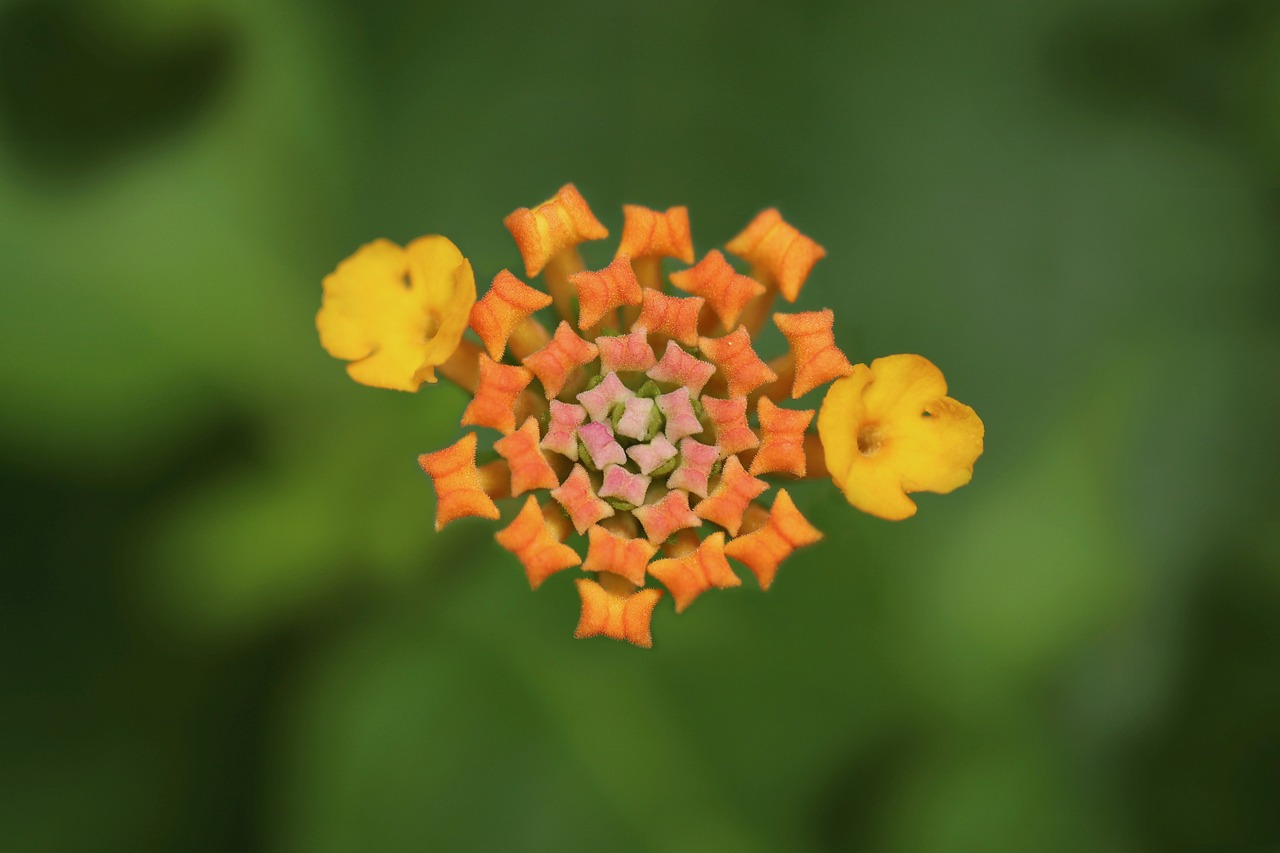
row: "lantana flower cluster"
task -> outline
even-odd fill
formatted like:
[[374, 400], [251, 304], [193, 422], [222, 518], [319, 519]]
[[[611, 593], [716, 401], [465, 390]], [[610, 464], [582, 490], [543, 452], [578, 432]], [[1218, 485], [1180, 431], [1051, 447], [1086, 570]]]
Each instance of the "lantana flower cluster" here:
[[[777, 297], [794, 304], [825, 249], [770, 209], [760, 212], [724, 249], [750, 269], [745, 275], [717, 249], [696, 259], [686, 207], [660, 211], [626, 204], [622, 234], [611, 263], [599, 270], [586, 270], [578, 246], [609, 234], [571, 183], [534, 209], [520, 208], [503, 220], [521, 254], [525, 281], [504, 268], [477, 301], [473, 268], [456, 246], [442, 235], [423, 236], [403, 248], [383, 239], [363, 246], [327, 277], [317, 324], [322, 344], [362, 384], [411, 392], [443, 375], [473, 395], [459, 421], [468, 430], [456, 443], [418, 457], [436, 492], [436, 529], [468, 516], [507, 521], [494, 536], [522, 565], [533, 590], [555, 574], [575, 569], [581, 610], [575, 637], [605, 636], [651, 647], [651, 615], [667, 590], [681, 613], [706, 591], [741, 585], [733, 563], [742, 564], [766, 590], [788, 555], [823, 538], [782, 486], [768, 494], [778, 480], [829, 476], [854, 507], [895, 521], [915, 514], [912, 491], [948, 492], [967, 482], [983, 446], [983, 424], [971, 408], [949, 397], [941, 371], [920, 355], [895, 355], [853, 365], [834, 340], [832, 310], [774, 311]], [[770, 320], [787, 340], [787, 351], [766, 361], [754, 348], [755, 335]], [[819, 411], [798, 408], [793, 401], [831, 382]], [[482, 434], [491, 461], [476, 463]], [[559, 317], [554, 326], [539, 319], [552, 311]], [[663, 263], [685, 267], [665, 276]]]

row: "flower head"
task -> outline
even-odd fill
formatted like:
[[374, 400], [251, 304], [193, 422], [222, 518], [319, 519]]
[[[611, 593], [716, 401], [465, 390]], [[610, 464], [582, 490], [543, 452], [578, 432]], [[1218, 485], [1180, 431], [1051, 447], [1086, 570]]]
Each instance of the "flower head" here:
[[[740, 272], [716, 249], [696, 258], [686, 207], [658, 211], [629, 205], [614, 260], [601, 270], [585, 270], [576, 246], [608, 235], [574, 186], [566, 185], [549, 201], [506, 217], [529, 278], [541, 276], [545, 292], [502, 269], [478, 303], [470, 265], [444, 237], [424, 237], [403, 249], [384, 240], [367, 245], [325, 279], [325, 301], [317, 320], [323, 345], [363, 383], [413, 390], [439, 370], [473, 395], [459, 422], [479, 428], [451, 446], [419, 458], [437, 493], [437, 529], [467, 516], [508, 520], [494, 538], [522, 564], [531, 588], [554, 587], [572, 569], [582, 609], [575, 637], [603, 636], [651, 646], [650, 618], [667, 590], [680, 614], [705, 592], [740, 586], [733, 562], [748, 569], [766, 590], [789, 554], [822, 539], [784, 488], [766, 498], [776, 480], [830, 475], [854, 506], [885, 518], [904, 518], [916, 512], [909, 491], [948, 491], [968, 481], [982, 442], [982, 425], [971, 409], [949, 398], [938, 369], [920, 356], [894, 356], [853, 366], [835, 342], [833, 311], [815, 310], [772, 315], [789, 351], [765, 360], [755, 340], [777, 295], [793, 303], [825, 250], [769, 209], [758, 215], [726, 248], [751, 266], [751, 275]], [[833, 380], [811, 432], [815, 411], [788, 403]], [[684, 263], [668, 280], [688, 296], [666, 293], [663, 264]], [[477, 465], [480, 434], [498, 458]], [[558, 318], [551, 324], [538, 317], [553, 307]], [[468, 324], [484, 347], [462, 336]]]

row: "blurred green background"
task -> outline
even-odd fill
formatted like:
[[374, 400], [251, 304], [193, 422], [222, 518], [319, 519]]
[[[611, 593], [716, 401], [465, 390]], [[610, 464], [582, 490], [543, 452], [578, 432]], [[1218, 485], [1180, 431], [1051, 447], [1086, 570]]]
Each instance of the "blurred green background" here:
[[[792, 6], [774, 2], [372, 3], [359, 0], [0, 0], [0, 458], [3, 568], [0, 847], [6, 850], [463, 850], [1276, 851], [1280, 841], [1280, 11], [1274, 0], [856, 0]], [[453, 440], [465, 398], [445, 385], [413, 395], [356, 387], [318, 345], [313, 325], [321, 277], [364, 241], [445, 232], [469, 255], [482, 282], [519, 259], [500, 218], [574, 180], [616, 235], [623, 203], [689, 205], [698, 253], [721, 244], [770, 204], [828, 248], [799, 305], [836, 309], [838, 338], [856, 361], [901, 351], [927, 354], [987, 423], [987, 449], [972, 484], [897, 525], [857, 515], [825, 481], [800, 483], [792, 493], [828, 539], [788, 561], [774, 587], [711, 593], [680, 617], [663, 601], [651, 653], [604, 640], [573, 641], [578, 602], [567, 571], [533, 594], [484, 521], [432, 533], [433, 495], [414, 458]]]

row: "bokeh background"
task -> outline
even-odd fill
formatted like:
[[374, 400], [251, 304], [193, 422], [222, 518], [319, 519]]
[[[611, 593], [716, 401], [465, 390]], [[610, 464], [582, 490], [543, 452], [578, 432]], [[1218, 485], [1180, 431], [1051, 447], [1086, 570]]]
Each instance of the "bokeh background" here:
[[[0, 7], [0, 453], [4, 583], [0, 624], [0, 848], [17, 851], [723, 850], [1016, 851], [1272, 851], [1280, 848], [1280, 10], [1272, 0], [855, 0], [791, 6], [763, 0], [448, 4], [351, 0], [3, 0]], [[923, 496], [917, 518], [895, 525], [853, 513], [828, 482], [803, 482], [792, 492], [828, 539], [787, 562], [773, 589], [709, 593], [678, 618], [665, 601], [655, 616], [656, 650], [571, 638], [578, 606], [568, 571], [535, 593], [480, 520], [432, 533], [433, 494], [414, 457], [454, 440], [464, 397], [445, 385], [413, 395], [357, 387], [319, 347], [313, 325], [321, 277], [364, 241], [445, 232], [470, 256], [482, 281], [519, 260], [500, 218], [545, 197], [574, 180], [616, 235], [623, 203], [690, 206], [698, 253], [721, 244], [770, 204], [828, 248], [799, 304], [836, 309], [838, 336], [855, 360], [918, 351], [944, 367], [954, 395], [980, 411], [989, 436], [972, 485], [948, 497]]]

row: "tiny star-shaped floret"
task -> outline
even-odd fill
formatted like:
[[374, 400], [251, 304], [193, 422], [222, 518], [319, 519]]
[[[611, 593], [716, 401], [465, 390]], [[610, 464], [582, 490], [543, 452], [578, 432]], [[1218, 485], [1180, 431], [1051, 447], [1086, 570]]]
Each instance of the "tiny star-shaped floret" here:
[[751, 345], [751, 335], [745, 327], [739, 326], [734, 332], [720, 338], [700, 338], [699, 347], [706, 356], [717, 365], [726, 380], [728, 397], [744, 396], [760, 386], [777, 379], [777, 375], [756, 354]]
[[757, 404], [762, 440], [761, 445], [751, 463], [750, 472], [756, 474], [771, 472], [787, 472], [802, 478], [806, 471], [806, 457], [804, 445], [804, 435], [815, 414], [815, 410], [791, 410], [778, 407], [767, 397], [761, 397]]
[[514, 554], [524, 566], [531, 588], [536, 590], [549, 576], [559, 571], [578, 565], [581, 560], [577, 553], [559, 540], [548, 526], [546, 518], [535, 497], [530, 495], [519, 513], [510, 525], [495, 534], [496, 541], [503, 547]]
[[592, 421], [601, 422], [609, 419], [612, 408], [616, 405], [623, 404], [635, 394], [624, 385], [615, 373], [609, 373], [593, 388], [578, 394], [577, 398], [588, 414]]
[[658, 382], [682, 385], [695, 394], [699, 393], [716, 370], [715, 366], [700, 360], [689, 354], [674, 341], [668, 341], [666, 349], [660, 361], [645, 373], [648, 377]]
[[655, 402], [665, 418], [665, 438], [674, 444], [684, 437], [699, 434], [704, 430], [693, 408], [689, 388], [681, 387], [669, 393], [658, 396]]
[[[504, 269], [494, 279], [488, 292], [472, 307], [470, 315], [470, 326], [482, 340], [490, 357], [496, 361], [502, 358], [509, 340], [535, 312], [549, 306], [552, 301], [551, 296], [535, 289], [522, 282], [509, 271]], [[539, 334], [545, 338], [546, 331], [537, 323]]]
[[588, 456], [587, 460], [598, 470], [602, 470], [609, 465], [620, 465], [625, 463], [627, 458], [621, 446], [614, 437], [612, 426], [607, 422], [590, 422], [578, 428], [578, 436]]
[[558, 486], [559, 482], [554, 471], [544, 457], [539, 446], [539, 429], [537, 420], [530, 416], [519, 429], [494, 443], [495, 450], [507, 461], [511, 475], [511, 492], [513, 497], [537, 489], [551, 489]]
[[633, 506], [637, 506], [644, 503], [645, 496], [651, 481], [650, 477], [638, 474], [627, 470], [619, 463], [606, 467], [603, 473], [603, 482], [598, 494], [603, 498], [613, 497]]
[[501, 516], [497, 507], [481, 486], [475, 460], [477, 437], [475, 433], [469, 433], [449, 447], [417, 457], [420, 467], [432, 479], [437, 498], [435, 529], [439, 531], [447, 524], [456, 519], [469, 516], [477, 516], [495, 521]]
[[656, 357], [648, 342], [648, 331], [641, 325], [636, 325], [627, 335], [598, 337], [594, 340], [598, 348], [602, 372], [607, 373], [619, 371], [646, 371], [656, 363]]
[[674, 599], [676, 612], [681, 613], [702, 593], [713, 587], [722, 589], [740, 586], [741, 582], [730, 566], [725, 556], [723, 532], [717, 532], [704, 539], [696, 549], [681, 557], [655, 560], [649, 567], [649, 572], [670, 591]]
[[791, 395], [794, 399], [825, 383], [853, 372], [853, 367], [845, 355], [835, 344], [833, 332], [834, 313], [828, 308], [821, 311], [802, 312], [793, 314], [774, 313], [774, 322], [789, 342], [793, 356], [795, 373]]
[[505, 434], [510, 434], [515, 428], [517, 399], [532, 380], [533, 374], [523, 367], [497, 363], [486, 354], [481, 353], [479, 359], [480, 382], [474, 397], [464, 411], [461, 421], [463, 426], [472, 425], [486, 426], [496, 429]]
[[746, 229], [726, 244], [727, 250], [748, 262], [765, 277], [776, 282], [779, 290], [787, 301], [794, 303], [813, 266], [826, 255], [825, 249], [784, 221], [777, 210], [770, 208], [757, 215]]
[[701, 401], [703, 408], [714, 427], [717, 443], [722, 457], [757, 447], [760, 443], [757, 435], [749, 426], [746, 416], [747, 402], [746, 398], [721, 399], [703, 395]]
[[625, 305], [639, 306], [642, 301], [641, 287], [627, 256], [621, 255], [600, 271], [582, 271], [569, 276], [569, 280], [577, 289], [580, 309], [578, 327], [585, 330], [594, 327], [612, 311]]
[[704, 301], [700, 296], [680, 297], [670, 296], [654, 289], [644, 289], [641, 312], [636, 324], [645, 328], [653, 334], [668, 337], [690, 347], [697, 345], [699, 317]]
[[613, 508], [606, 502], [597, 497], [592, 488], [590, 477], [585, 468], [576, 464], [569, 476], [560, 487], [551, 491], [551, 495], [566, 511], [579, 534], [583, 534], [592, 525], [615, 514]]
[[750, 277], [738, 273], [718, 250], [712, 250], [696, 265], [690, 269], [674, 273], [670, 277], [673, 284], [680, 289], [705, 299], [720, 320], [725, 331], [733, 328], [747, 303], [766, 292], [765, 286]]
[[765, 525], [759, 529], [731, 540], [725, 547], [726, 554], [747, 566], [756, 577], [762, 589], [768, 590], [782, 561], [797, 549], [819, 541], [824, 535], [810, 524], [799, 511], [785, 489], [779, 489]]
[[642, 473], [647, 475], [659, 468], [676, 456], [678, 452], [677, 448], [659, 432], [648, 444], [634, 445], [626, 449], [626, 453], [635, 462]]
[[541, 442], [541, 447], [558, 453], [573, 461], [578, 460], [577, 428], [587, 419], [587, 411], [581, 406], [552, 399], [550, 403], [550, 413], [548, 429]]
[[743, 467], [737, 455], [727, 458], [719, 482], [708, 498], [700, 502], [693, 510], [695, 514], [724, 528], [732, 536], [736, 536], [742, 524], [743, 514], [752, 501], [768, 489], [768, 484], [750, 475]]
[[[648, 588], [625, 592], [615, 587], [608, 590], [602, 583], [579, 577], [575, 582], [581, 598], [582, 606], [580, 620], [574, 635], [578, 639], [601, 635], [629, 642], [643, 648], [652, 648], [651, 625], [652, 612], [663, 593], [660, 589]], [[606, 573], [599, 576], [602, 581], [610, 575]], [[620, 583], [630, 586], [624, 579], [618, 579]]]
[[687, 207], [681, 206], [672, 207], [663, 212], [636, 205], [623, 205], [624, 224], [617, 255], [626, 255], [633, 259], [652, 257], [672, 257], [692, 264], [694, 255]]
[[573, 370], [589, 363], [596, 358], [598, 351], [596, 346], [575, 334], [567, 322], [562, 321], [557, 328], [551, 341], [544, 347], [524, 358], [522, 362], [542, 383], [548, 400], [559, 395]]
[[674, 490], [669, 492], [658, 501], [635, 509], [631, 512], [640, 522], [651, 544], [660, 545], [678, 530], [699, 527], [703, 523], [689, 508], [688, 493], [682, 490]]
[[519, 208], [504, 219], [504, 223], [516, 242], [525, 264], [526, 275], [530, 278], [536, 277], [550, 261], [562, 252], [574, 248], [582, 242], [608, 237], [608, 231], [593, 215], [587, 203], [572, 183], [562, 186], [554, 197], [533, 209]]
[[582, 570], [590, 572], [609, 572], [625, 578], [637, 586], [643, 584], [649, 562], [658, 550], [645, 539], [621, 537], [596, 524], [588, 532], [589, 541], [587, 554]]
[[615, 428], [617, 433], [626, 437], [642, 441], [649, 436], [653, 416], [656, 406], [654, 400], [649, 398], [633, 396], [625, 401], [621, 415], [618, 417]]
[[706, 499], [711, 467], [720, 456], [719, 448], [713, 445], [702, 444], [691, 438], [685, 437], [680, 443], [681, 464], [667, 480], [667, 487], [673, 489], [683, 489]]

